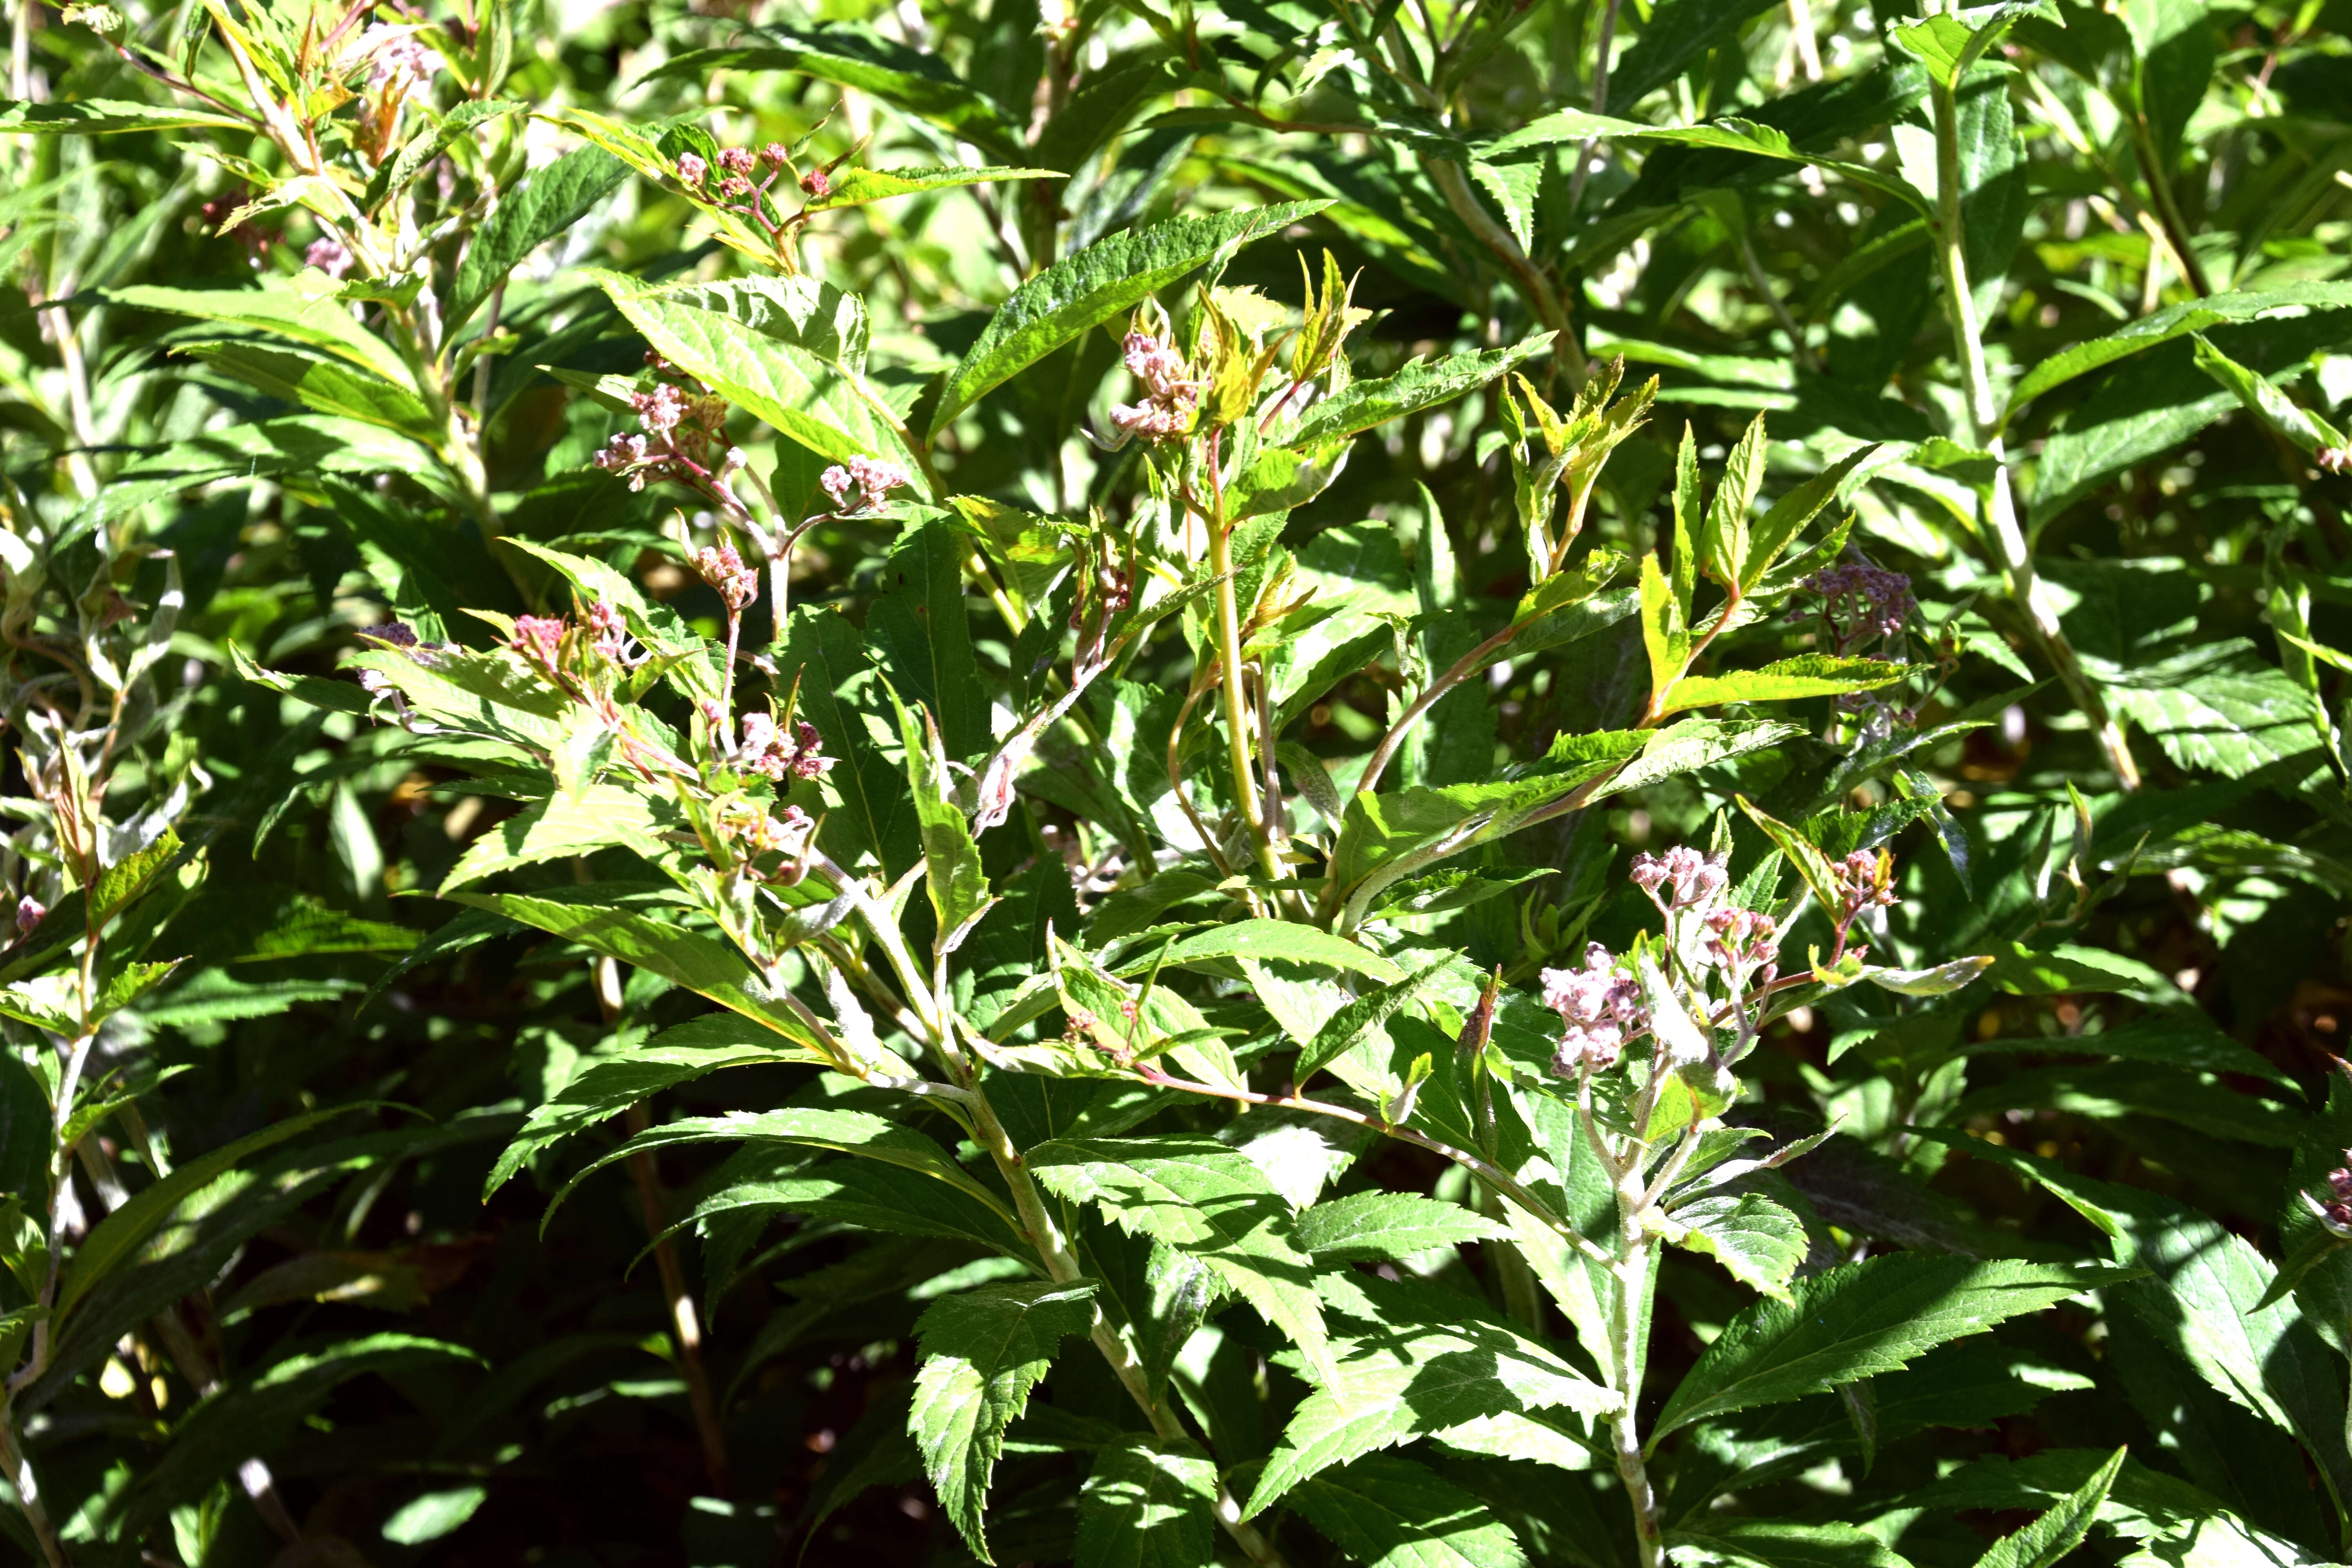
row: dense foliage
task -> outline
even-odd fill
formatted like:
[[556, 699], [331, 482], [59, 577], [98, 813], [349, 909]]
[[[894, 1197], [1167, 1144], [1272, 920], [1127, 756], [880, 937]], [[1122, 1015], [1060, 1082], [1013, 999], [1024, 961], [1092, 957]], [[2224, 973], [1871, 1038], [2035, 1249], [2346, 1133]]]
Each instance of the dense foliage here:
[[1675, 1568], [2280, 1568], [2352, 1553], [2352, 1069], [2342, 1067], [2352, 763], [2343, 735], [2352, 330], [2352, 54], [2345, 0], [2051, 0], [1897, 14], [1841, 0], [945, 0], [929, 7], [186, 0], [168, 9], [17, 0], [0, 144], [0, 538], [13, 941], [0, 953], [0, 1559], [46, 1564], [1061, 1563], [1085, 1567]]

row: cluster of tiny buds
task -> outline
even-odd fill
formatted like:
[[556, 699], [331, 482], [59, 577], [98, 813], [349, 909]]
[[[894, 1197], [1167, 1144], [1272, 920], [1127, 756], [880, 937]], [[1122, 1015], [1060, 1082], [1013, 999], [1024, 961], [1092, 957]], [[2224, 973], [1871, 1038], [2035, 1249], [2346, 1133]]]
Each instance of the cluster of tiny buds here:
[[1849, 919], [1868, 908], [1891, 906], [1898, 900], [1892, 884], [1892, 858], [1884, 849], [1876, 851], [1856, 850], [1832, 865], [1832, 879], [1843, 900], [1843, 912]]
[[[762, 163], [772, 171], [782, 169], [789, 163], [789, 152], [782, 143], [770, 142], [756, 153], [747, 148], [721, 149], [715, 157], [721, 176], [719, 195], [737, 198], [751, 192], [751, 177]], [[689, 186], [699, 187], [707, 182], [711, 165], [697, 153], [680, 153], [676, 164], [680, 179]]]
[[1614, 1065], [1628, 1036], [1649, 1027], [1649, 1016], [1638, 981], [1620, 972], [1616, 960], [1601, 943], [1589, 944], [1582, 969], [1550, 969], [1543, 972], [1544, 1001], [1560, 1016], [1564, 1029], [1553, 1069], [1564, 1078], [1606, 1069]]
[[823, 738], [815, 726], [804, 721], [797, 721], [789, 735], [772, 714], [755, 710], [743, 714], [740, 744], [727, 746], [724, 716], [713, 702], [707, 707], [704, 714], [711, 725], [715, 742], [731, 766], [780, 783], [788, 775], [803, 782], [819, 777], [838, 761], [822, 754]]
[[304, 261], [306, 267], [321, 270], [331, 278], [340, 280], [349, 272], [354, 262], [354, 257], [341, 240], [331, 236], [325, 236], [312, 241], [306, 250]]
[[1137, 404], [1116, 405], [1111, 410], [1112, 422], [1124, 437], [1139, 436], [1155, 441], [1183, 437], [1192, 427], [1200, 395], [1208, 384], [1191, 375], [1189, 366], [1170, 342], [1141, 332], [1129, 331], [1123, 343], [1126, 370], [1141, 384], [1146, 396]]
[[[902, 468], [885, 461], [861, 458], [853, 459], [846, 467], [836, 465], [828, 468], [820, 478], [820, 485], [832, 500], [837, 512], [868, 512], [884, 505], [890, 490], [912, 485], [912, 477]], [[853, 489], [857, 493], [855, 503], [849, 500]]]
[[798, 805], [786, 805], [780, 816], [759, 812], [730, 819], [727, 825], [731, 837], [751, 854], [776, 853], [791, 857], [799, 854], [814, 822]]
[[1763, 964], [1761, 984], [1769, 985], [1775, 974], [1779, 936], [1777, 922], [1766, 912], [1728, 906], [1711, 910], [1703, 921], [1709, 934], [1704, 950], [1708, 962], [1722, 969], [1734, 972]]
[[[1843, 617], [1839, 632], [1841, 652], [1874, 637], [1890, 639], [1899, 636], [1917, 607], [1909, 577], [1861, 561], [1826, 567], [1804, 580], [1802, 586], [1824, 597], [1823, 613], [1833, 620]], [[1803, 618], [1803, 610], [1792, 611], [1792, 618]]]
[[721, 540], [717, 545], [696, 550], [691, 559], [695, 570], [704, 582], [719, 592], [730, 615], [737, 615], [758, 595], [757, 571], [746, 564], [731, 542]]
[[[2327, 1178], [2329, 1200], [2323, 1204], [2314, 1201], [2306, 1194], [2305, 1199], [2328, 1231], [2340, 1238], [2352, 1238], [2352, 1169], [2340, 1167], [2328, 1172]], [[2346, 1150], [2345, 1158], [2352, 1161], [2352, 1150]], [[21, 913], [18, 923], [23, 927]]]
[[[631, 393], [629, 402], [640, 423], [640, 431], [617, 434], [590, 459], [597, 468], [627, 475], [631, 490], [642, 491], [648, 481], [667, 479], [709, 481], [712, 464], [731, 455], [723, 433], [728, 406], [725, 400], [707, 392], [693, 392], [665, 379], [647, 391]], [[672, 367], [649, 352], [646, 361], [657, 374], [669, 372]]]
[[20, 898], [15, 919], [16, 928], [20, 936], [28, 934], [38, 926], [48, 911], [45, 906], [28, 894]]
[[[1711, 904], [1729, 884], [1727, 855], [1723, 852], [1703, 855], [1689, 847], [1675, 847], [1661, 856], [1640, 852], [1633, 858], [1629, 879], [1646, 893], [1661, 910], [1668, 913]], [[1659, 889], [1670, 884], [1671, 891], [1662, 898]]]
[[2352, 444], [2321, 447], [2315, 454], [2315, 460], [2319, 468], [2331, 474], [2340, 475], [2352, 470]]

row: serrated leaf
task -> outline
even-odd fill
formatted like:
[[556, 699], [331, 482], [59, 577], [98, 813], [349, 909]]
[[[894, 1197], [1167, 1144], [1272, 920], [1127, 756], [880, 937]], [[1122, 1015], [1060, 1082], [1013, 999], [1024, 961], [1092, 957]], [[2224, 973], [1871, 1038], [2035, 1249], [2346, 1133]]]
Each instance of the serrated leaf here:
[[1404, 977], [1404, 971], [1389, 959], [1345, 939], [1299, 923], [1266, 919], [1235, 921], [1179, 941], [1168, 948], [1163, 961], [1157, 953], [1121, 966], [1122, 975], [1139, 973], [1157, 962], [1171, 966], [1227, 959], [1298, 963], [1360, 973], [1387, 984]]
[[1709, 1415], [1800, 1397], [1898, 1367], [1929, 1348], [2076, 1294], [2134, 1278], [2131, 1270], [2099, 1265], [2065, 1266], [1900, 1252], [1848, 1266], [1795, 1283], [1791, 1304], [1759, 1301], [1731, 1321], [1677, 1387], [1658, 1418], [1652, 1439]]
[[1294, 448], [1351, 436], [1421, 410], [1444, 405], [1491, 383], [1549, 347], [1554, 334], [1546, 331], [1508, 348], [1448, 355], [1442, 359], [1414, 361], [1387, 378], [1352, 383], [1308, 409], [1281, 441]]
[[850, 168], [833, 175], [827, 194], [808, 202], [808, 210], [820, 211], [864, 205], [901, 195], [981, 184], [1066, 177], [1065, 174], [1051, 169], [1004, 166], [877, 169]]
[[1218, 1485], [1215, 1466], [1192, 1441], [1129, 1435], [1099, 1450], [1078, 1496], [1075, 1568], [1203, 1568], [1213, 1561], [1214, 1510]]
[[2080, 1488], [2050, 1508], [2032, 1522], [1998, 1542], [1977, 1560], [1976, 1568], [2053, 1568], [2080, 1544], [2100, 1512], [2126, 1457], [2127, 1449], [2120, 1447]]
[[915, 1327], [923, 1357], [908, 1422], [942, 1507], [979, 1560], [992, 1563], [985, 1540], [982, 1512], [1005, 1427], [1021, 1414], [1066, 1335], [1087, 1332], [1094, 1318], [1095, 1282], [1002, 1284], [941, 1299], [926, 1310]]
[[1408, 1458], [1377, 1454], [1357, 1461], [1343, 1470], [1327, 1471], [1291, 1492], [1288, 1502], [1354, 1561], [1376, 1568], [1526, 1568], [1528, 1559], [1516, 1536], [1473, 1495]]
[[1908, 673], [1905, 667], [1875, 659], [1811, 654], [1780, 660], [1756, 669], [1737, 671], [1716, 677], [1686, 677], [1674, 683], [1661, 710], [1668, 713], [1727, 703], [1775, 702], [1875, 689], [1901, 680]]
[[1328, 1468], [1424, 1436], [1498, 1415], [1564, 1409], [1587, 1417], [1615, 1408], [1617, 1396], [1581, 1375], [1541, 1342], [1464, 1299], [1418, 1280], [1392, 1281], [1349, 1271], [1324, 1277], [1321, 1289], [1344, 1321], [1337, 1331], [1338, 1365], [1328, 1373], [1308, 1370], [1317, 1388], [1295, 1410], [1274, 1453], [1260, 1472], [1244, 1512], [1250, 1518]]
[[1686, 1229], [1674, 1238], [1679, 1245], [1717, 1258], [1736, 1279], [1777, 1300], [1789, 1301], [1788, 1283], [1809, 1247], [1802, 1222], [1784, 1206], [1758, 1194], [1705, 1195], [1673, 1211], [1670, 1217]]
[[1308, 200], [1205, 216], [1178, 218], [1129, 233], [1111, 235], [1023, 283], [996, 312], [947, 380], [930, 426], [934, 437], [978, 398], [1090, 328], [1125, 313], [1144, 300], [1260, 237], [1275, 233], [1330, 205]]
[[1297, 1243], [1319, 1259], [1337, 1262], [1397, 1262], [1433, 1249], [1470, 1242], [1507, 1239], [1512, 1233], [1465, 1206], [1411, 1194], [1368, 1191], [1314, 1205], [1299, 1215], [1297, 1226]]
[[1321, 1307], [1315, 1294], [1313, 1260], [1297, 1246], [1291, 1206], [1248, 1156], [1213, 1139], [1173, 1134], [1122, 1140], [1056, 1140], [1035, 1146], [1026, 1156], [1031, 1169], [1046, 1189], [1071, 1202], [1090, 1202], [1132, 1234], [1147, 1235], [1193, 1255], [1214, 1269], [1230, 1288], [1297, 1343], [1312, 1367], [1328, 1373], [1333, 1367]]
[[652, 802], [632, 788], [612, 784], [593, 784], [578, 794], [558, 793], [502, 821], [472, 841], [438, 889], [445, 897], [488, 877], [526, 866], [587, 854], [607, 847], [624, 847], [658, 863], [667, 851], [659, 835], [664, 827]]
[[1666, 1542], [1667, 1558], [1678, 1568], [1909, 1568], [1906, 1561], [1864, 1530], [1846, 1523], [1814, 1524], [1767, 1520], [1712, 1519], [1670, 1531]]
[[[1389, 1019], [1421, 998], [1456, 961], [1449, 952], [1410, 975], [1352, 1001], [1334, 1014], [1298, 1057], [1293, 1069], [1293, 1081], [1302, 1087], [1310, 1076], [1379, 1035]], [[1252, 958], [1263, 958], [1274, 955], [1258, 953]]]
[[395, 349], [355, 321], [349, 306], [332, 294], [310, 295], [272, 279], [253, 289], [192, 289], [137, 284], [107, 291], [104, 298], [121, 305], [242, 326], [312, 346], [414, 394], [416, 386], [413, 374]]
[[123, 100], [84, 100], [63, 102], [0, 100], [0, 132], [39, 135], [113, 133], [122, 132], [218, 129], [248, 133], [254, 129], [250, 122], [226, 114], [201, 110], [161, 107]]
[[606, 150], [593, 145], [576, 148], [530, 174], [519, 190], [507, 191], [473, 235], [453, 280], [446, 308], [446, 332], [462, 325], [538, 247], [571, 228], [627, 176], [627, 165]]

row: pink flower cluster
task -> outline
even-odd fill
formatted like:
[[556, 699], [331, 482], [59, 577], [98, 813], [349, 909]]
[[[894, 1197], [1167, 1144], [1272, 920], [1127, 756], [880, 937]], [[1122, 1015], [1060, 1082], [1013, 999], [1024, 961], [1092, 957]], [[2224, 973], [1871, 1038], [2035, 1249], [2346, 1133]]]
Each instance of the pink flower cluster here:
[[757, 572], [744, 563], [732, 542], [722, 540], [714, 547], [706, 547], [694, 552], [691, 563], [699, 576], [719, 593], [730, 614], [738, 614], [757, 596], [758, 585]]
[[47, 907], [29, 895], [21, 897], [15, 916], [16, 928], [20, 936], [28, 934], [37, 928], [48, 912]]
[[735, 767], [781, 783], [786, 776], [803, 781], [817, 778], [835, 765], [836, 760], [824, 756], [822, 737], [815, 726], [804, 721], [796, 722], [790, 735], [770, 712], [751, 711], [742, 716], [740, 743], [726, 751], [727, 760]]
[[751, 854], [777, 853], [791, 856], [799, 854], [814, 822], [798, 806], [787, 805], [780, 817], [761, 813], [730, 820], [728, 825], [731, 836]]
[[1544, 1001], [1560, 1016], [1564, 1030], [1553, 1069], [1564, 1077], [1605, 1070], [1615, 1064], [1627, 1037], [1649, 1027], [1649, 1016], [1638, 981], [1619, 970], [1617, 961], [1601, 942], [1590, 943], [1582, 969], [1549, 969], [1543, 972]]
[[1142, 385], [1146, 397], [1133, 405], [1115, 405], [1111, 411], [1112, 423], [1126, 437], [1139, 437], [1155, 441], [1180, 437], [1191, 431], [1201, 394], [1208, 384], [1191, 375], [1189, 366], [1170, 342], [1131, 331], [1124, 341], [1125, 367]]
[[414, 37], [416, 29], [379, 23], [370, 26], [358, 41], [370, 64], [368, 91], [401, 95], [429, 81], [440, 68], [440, 58]]
[[311, 242], [305, 251], [305, 267], [320, 269], [332, 279], [340, 279], [346, 276], [353, 264], [354, 258], [343, 243], [331, 236], [324, 236]]
[[[631, 490], [642, 490], [649, 480], [676, 479], [712, 489], [720, 482], [712, 470], [722, 467], [731, 449], [723, 433], [728, 406], [723, 399], [704, 391], [691, 391], [665, 379], [649, 390], [630, 395], [630, 404], [639, 421], [640, 431], [617, 434], [591, 458], [595, 468], [627, 476]], [[659, 374], [672, 368], [649, 353], [648, 361]]]
[[[1721, 853], [1704, 855], [1685, 846], [1669, 849], [1664, 856], [1641, 853], [1633, 857], [1629, 877], [1665, 913], [1706, 906], [1717, 899], [1728, 885], [1727, 856]], [[1672, 889], [1662, 897], [1661, 887]]]
[[[2329, 1232], [2339, 1237], [2352, 1237], [2352, 1168], [2340, 1167], [2328, 1172], [2327, 1178], [2329, 1200], [2323, 1204], [2305, 1199]], [[2352, 1150], [2346, 1150], [2345, 1158], [2352, 1161]], [[19, 929], [26, 929], [20, 912]]]
[[1711, 910], [1703, 920], [1709, 935], [1704, 947], [1707, 961], [1718, 967], [1734, 973], [1759, 965], [1764, 965], [1764, 984], [1769, 984], [1776, 969], [1779, 934], [1776, 920], [1762, 911], [1727, 906]]
[[1839, 654], [1850, 653], [1874, 638], [1894, 639], [1918, 608], [1907, 576], [1861, 561], [1824, 568], [1804, 580], [1802, 586], [1823, 596], [1822, 613], [1836, 635]]
[[[828, 468], [820, 478], [820, 485], [833, 500], [836, 511], [851, 513], [874, 510], [884, 504], [890, 490], [911, 485], [912, 478], [904, 468], [887, 462], [861, 458], [853, 459], [846, 468], [837, 465]], [[858, 493], [854, 504], [848, 499], [853, 489]]]

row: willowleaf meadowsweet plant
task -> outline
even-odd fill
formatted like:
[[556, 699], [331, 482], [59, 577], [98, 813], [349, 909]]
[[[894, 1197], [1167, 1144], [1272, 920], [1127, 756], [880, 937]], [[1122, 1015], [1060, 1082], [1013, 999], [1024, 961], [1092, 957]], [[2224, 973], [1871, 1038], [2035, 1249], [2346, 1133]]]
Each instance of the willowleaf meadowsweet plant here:
[[1415, 1568], [2281, 1568], [2352, 1554], [2352, 1105], [2345, 456], [2352, 349], [2346, 7], [2029, 0], [1977, 6], [1748, 0], [650, 5], [195, 0], [165, 11], [19, 0], [0, 122], [0, 658], [12, 940], [0, 949], [0, 1556], [62, 1565], [948, 1563]]

